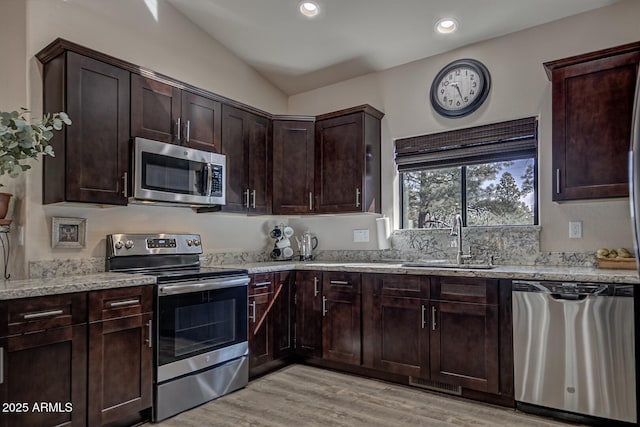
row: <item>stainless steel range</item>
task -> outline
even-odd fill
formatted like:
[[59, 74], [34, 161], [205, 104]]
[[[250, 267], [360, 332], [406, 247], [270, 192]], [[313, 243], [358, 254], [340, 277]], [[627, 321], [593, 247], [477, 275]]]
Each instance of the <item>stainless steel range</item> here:
[[249, 278], [246, 270], [200, 267], [199, 255], [203, 252], [200, 235], [186, 234], [112, 234], [107, 236], [106, 270], [116, 272], [131, 272], [155, 275], [157, 279], [156, 299], [154, 313], [154, 368], [154, 392], [153, 421], [159, 421], [245, 386], [248, 382], [247, 303], [247, 288]]

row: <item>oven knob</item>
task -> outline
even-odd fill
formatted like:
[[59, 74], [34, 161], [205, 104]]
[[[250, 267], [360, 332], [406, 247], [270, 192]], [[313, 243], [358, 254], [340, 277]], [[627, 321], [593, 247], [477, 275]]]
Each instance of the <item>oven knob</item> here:
[[131, 240], [127, 240], [124, 245], [126, 249], [130, 249], [134, 246], [134, 242]]
[[201, 243], [200, 240], [194, 240], [193, 243], [195, 246], [200, 246]]
[[193, 244], [193, 240], [189, 239], [187, 241], [187, 245], [190, 246], [194, 245]]
[[115, 247], [115, 249], [119, 250], [123, 248], [124, 245], [122, 241], [116, 241], [114, 245]]

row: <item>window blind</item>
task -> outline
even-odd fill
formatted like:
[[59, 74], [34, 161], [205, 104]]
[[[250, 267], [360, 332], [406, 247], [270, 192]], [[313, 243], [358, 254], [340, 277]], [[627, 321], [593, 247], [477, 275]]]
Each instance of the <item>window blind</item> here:
[[455, 166], [463, 164], [472, 164], [537, 156], [537, 117], [531, 117], [513, 120], [468, 128], [423, 135], [395, 140], [395, 160], [399, 172], [403, 172], [430, 168]]

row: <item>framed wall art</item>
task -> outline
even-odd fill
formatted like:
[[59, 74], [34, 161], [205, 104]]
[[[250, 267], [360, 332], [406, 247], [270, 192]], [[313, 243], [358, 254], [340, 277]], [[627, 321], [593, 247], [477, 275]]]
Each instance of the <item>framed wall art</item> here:
[[52, 217], [52, 248], [84, 248], [86, 243], [86, 218], [74, 218]]

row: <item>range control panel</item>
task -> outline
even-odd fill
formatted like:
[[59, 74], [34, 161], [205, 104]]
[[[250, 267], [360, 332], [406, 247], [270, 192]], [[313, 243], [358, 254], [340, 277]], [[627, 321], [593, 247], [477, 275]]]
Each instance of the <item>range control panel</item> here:
[[165, 239], [153, 238], [151, 239], [147, 239], [146, 244], [147, 242], [147, 248], [176, 248], [177, 244], [176, 239], [173, 238], [169, 239]]
[[122, 256], [141, 255], [174, 254], [202, 254], [202, 245], [200, 235], [194, 234], [111, 234], [106, 237], [107, 245], [107, 258]]

